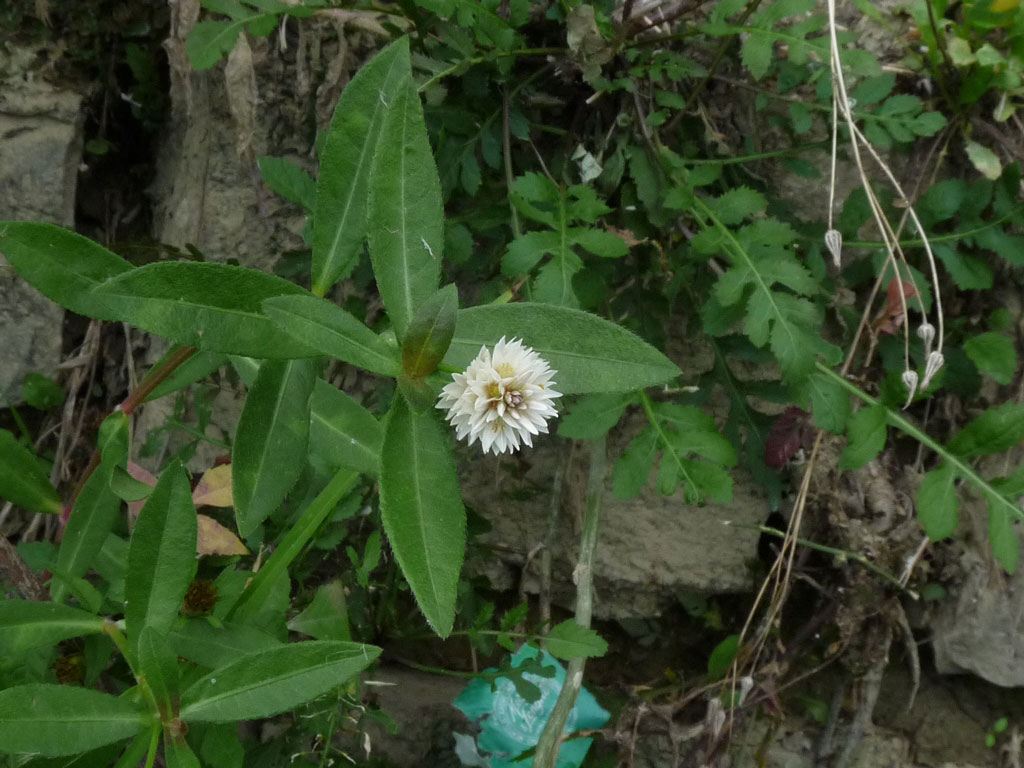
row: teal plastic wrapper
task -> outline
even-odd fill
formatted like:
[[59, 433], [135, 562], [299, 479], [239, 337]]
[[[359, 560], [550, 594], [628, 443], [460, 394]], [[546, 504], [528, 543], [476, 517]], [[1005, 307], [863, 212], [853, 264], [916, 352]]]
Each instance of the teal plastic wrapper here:
[[[492, 768], [526, 768], [531, 760], [514, 761], [520, 754], [536, 746], [566, 678], [565, 668], [545, 650], [542, 654], [542, 665], [555, 667], [555, 676], [546, 678], [526, 672], [523, 677], [541, 689], [539, 701], [528, 703], [518, 694], [513, 683], [506, 678], [499, 678], [493, 691], [488, 681], [473, 679], [453, 704], [471, 720], [480, 722], [482, 730], [476, 742], [481, 753], [489, 753], [487, 764]], [[565, 733], [602, 727], [609, 720], [609, 715], [586, 689], [582, 689], [566, 724]], [[560, 748], [557, 768], [579, 768], [593, 740], [589, 737], [565, 741]], [[528, 658], [535, 658], [539, 650], [525, 645], [512, 658], [513, 667], [517, 667]]]

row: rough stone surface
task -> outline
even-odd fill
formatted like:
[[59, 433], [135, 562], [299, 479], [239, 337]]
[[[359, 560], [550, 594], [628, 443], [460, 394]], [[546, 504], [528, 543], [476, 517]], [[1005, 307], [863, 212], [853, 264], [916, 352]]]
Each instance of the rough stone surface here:
[[[603, 500], [595, 567], [595, 616], [602, 618], [650, 617], [658, 615], [685, 592], [713, 593], [745, 592], [752, 584], [746, 561], [756, 556], [757, 532], [725, 525], [724, 520], [759, 525], [769, 516], [768, 502], [737, 472], [733, 504], [686, 505], [681, 490], [673, 496], [662, 496], [650, 484], [639, 496], [628, 500], [615, 499], [608, 484]], [[545, 437], [534, 450], [512, 457], [477, 457], [463, 463], [461, 477], [464, 502], [488, 520], [493, 528], [479, 540], [494, 553], [484, 561], [469, 563], [487, 576], [497, 589], [517, 588], [528, 553], [540, 543], [547, 530], [558, 451], [569, 449], [567, 442]], [[552, 602], [571, 609], [576, 599], [572, 576], [583, 515], [587, 457], [577, 454], [569, 469], [558, 527], [552, 539]], [[609, 457], [616, 458], [645, 423], [643, 414], [633, 414], [609, 441]], [[532, 558], [523, 582], [528, 592], [539, 592], [539, 558]]]
[[[73, 223], [75, 188], [82, 149], [81, 94], [50, 85], [35, 68], [35, 51], [8, 47], [0, 51], [0, 221], [27, 220], [69, 225]], [[0, 403], [19, 403], [21, 383], [27, 373], [36, 372], [52, 376], [59, 361], [63, 311], [16, 276], [6, 260], [0, 255], [0, 361]]]

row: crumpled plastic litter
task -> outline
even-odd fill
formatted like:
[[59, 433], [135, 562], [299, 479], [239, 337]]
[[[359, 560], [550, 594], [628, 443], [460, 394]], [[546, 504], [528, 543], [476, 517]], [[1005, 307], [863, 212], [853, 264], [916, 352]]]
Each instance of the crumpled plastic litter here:
[[[527, 768], [529, 760], [515, 761], [516, 757], [537, 744], [566, 678], [565, 668], [550, 653], [542, 651], [542, 665], [556, 668], [555, 677], [545, 678], [529, 673], [524, 673], [524, 678], [541, 689], [541, 698], [532, 704], [525, 701], [517, 692], [512, 682], [506, 678], [499, 678], [493, 691], [489, 682], [479, 679], [472, 679], [453, 705], [473, 721], [479, 721], [482, 729], [476, 741], [479, 752], [473, 753], [464, 734], [455, 734], [459, 746], [458, 755], [463, 765], [496, 768]], [[582, 688], [565, 727], [565, 733], [602, 727], [611, 716], [598, 703], [590, 692]], [[562, 742], [556, 768], [579, 768], [592, 742], [592, 738], [579, 738]], [[539, 649], [524, 645], [511, 659], [515, 668], [528, 658], [535, 658]]]

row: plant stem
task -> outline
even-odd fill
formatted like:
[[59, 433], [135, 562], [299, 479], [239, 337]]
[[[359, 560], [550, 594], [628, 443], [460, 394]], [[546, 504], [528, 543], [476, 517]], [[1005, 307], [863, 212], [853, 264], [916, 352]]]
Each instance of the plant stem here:
[[522, 49], [507, 51], [497, 51], [491, 54], [475, 57], [461, 61], [432, 76], [418, 87], [418, 91], [422, 92], [436, 82], [464, 68], [468, 68], [484, 62], [492, 61], [502, 58], [522, 56], [534, 56], [561, 55], [567, 53], [565, 48], [534, 48], [532, 49]]
[[355, 487], [361, 475], [351, 470], [343, 469], [338, 472], [316, 498], [311, 502], [274, 552], [248, 585], [239, 600], [228, 613], [228, 619], [240, 619], [251, 616], [258, 612], [277, 580], [287, 572], [287, 568], [300, 553], [341, 499]]
[[[580, 555], [574, 575], [577, 584], [576, 623], [584, 627], [589, 627], [591, 622], [593, 599], [593, 566], [598, 534], [601, 502], [604, 490], [607, 457], [606, 452], [606, 438], [603, 436], [590, 442], [590, 465], [584, 525], [580, 545]], [[567, 668], [565, 682], [538, 742], [533, 763], [533, 768], [555, 768], [565, 726], [581, 688], [586, 659], [581, 657], [571, 659]]]
[[145, 768], [153, 768], [154, 764], [161, 731], [159, 727], [154, 726], [151, 733], [149, 748], [146, 759]]
[[937, 453], [947, 462], [952, 465], [957, 475], [972, 484], [994, 506], [993, 502], [998, 501], [1007, 512], [1017, 519], [1024, 519], [1024, 513], [986, 480], [968, 463], [948, 450], [921, 430], [900, 414], [864, 392], [841, 375], [819, 362], [815, 365], [819, 371], [831, 378], [849, 392], [867, 404], [873, 406], [883, 405], [887, 412], [887, 423]]

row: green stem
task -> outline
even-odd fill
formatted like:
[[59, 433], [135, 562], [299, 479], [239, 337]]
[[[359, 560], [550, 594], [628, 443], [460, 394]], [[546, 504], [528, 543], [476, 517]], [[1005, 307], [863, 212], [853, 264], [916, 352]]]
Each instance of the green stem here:
[[[589, 627], [591, 622], [593, 599], [593, 565], [598, 535], [601, 501], [603, 496], [607, 461], [605, 436], [590, 442], [590, 463], [585, 520], [580, 544], [580, 554], [575, 573], [577, 580], [576, 622], [583, 627]], [[574, 706], [582, 685], [585, 657], [571, 659], [567, 668], [565, 682], [538, 742], [532, 768], [554, 768], [568, 718]]]
[[897, 412], [886, 406], [857, 387], [842, 376], [823, 364], [816, 363], [817, 370], [831, 378], [849, 392], [870, 406], [881, 406], [886, 408], [887, 416], [887, 423], [934, 451], [953, 467], [957, 475], [969, 482], [991, 502], [996, 499], [1005, 507], [1005, 511], [1017, 519], [1024, 519], [1024, 513], [986, 480], [968, 463], [948, 450]]
[[[863, 554], [832, 547], [814, 542], [798, 537], [795, 541], [802, 546], [834, 556], [841, 559], [854, 561], [860, 564], [900, 590], [905, 591], [916, 600], [918, 596], [916, 592], [907, 588], [896, 578], [872, 562]], [[754, 530], [786, 540], [788, 534], [781, 530], [768, 526], [729, 521], [728, 525], [732, 527]]]
[[[927, 241], [932, 244], [943, 242], [956, 242], [976, 235], [998, 226], [1024, 212], [1024, 206], [1020, 206], [1013, 209], [999, 218], [974, 229], [930, 236]], [[886, 244], [879, 241], [844, 241], [844, 247], [881, 248]], [[910, 247], [922, 247], [925, 242], [921, 239], [900, 240], [900, 246], [905, 248]]]
[[815, 149], [821, 149], [830, 146], [830, 141], [817, 142], [798, 145], [777, 150], [719, 159], [712, 158], [698, 159], [686, 159], [682, 161], [687, 165], [726, 165], [748, 163], [793, 154]]
[[336, 474], [324, 489], [308, 506], [277, 548], [249, 584], [238, 601], [228, 613], [228, 619], [244, 619], [258, 612], [275, 584], [287, 571], [288, 567], [312, 538], [323, 522], [334, 510], [339, 501], [357, 485], [360, 474], [344, 468]]
[[156, 756], [161, 730], [162, 729], [154, 724], [151, 734], [150, 742], [145, 765], [145, 768], [153, 768]]
[[466, 59], [451, 66], [434, 75], [419, 86], [418, 91], [422, 93], [428, 87], [438, 81], [465, 68], [467, 69], [478, 64], [508, 57], [559, 55], [567, 51], [563, 48], [534, 48], [530, 49], [521, 49], [509, 51], [496, 51], [490, 54]]

